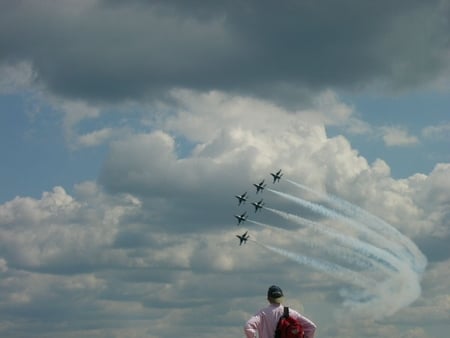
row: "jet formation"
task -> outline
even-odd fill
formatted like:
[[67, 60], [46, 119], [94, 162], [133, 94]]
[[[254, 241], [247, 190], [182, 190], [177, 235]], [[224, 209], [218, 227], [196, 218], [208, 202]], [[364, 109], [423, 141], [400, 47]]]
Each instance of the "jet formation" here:
[[[256, 189], [256, 194], [262, 193], [267, 184], [266, 184], [264, 179], [258, 183], [253, 183]], [[247, 220], [248, 216], [246, 210], [244, 213], [233, 216], [237, 219], [237, 225], [239, 225]], [[274, 173], [270, 173], [273, 179], [273, 184], [280, 181], [283, 174], [281, 169]], [[248, 197], [247, 192], [240, 195], [234, 195], [238, 200], [238, 206], [246, 202]], [[245, 244], [250, 235], [248, 235], [248, 230], [242, 235], [235, 235], [240, 241], [239, 245]], [[264, 204], [263, 199], [259, 200], [261, 201], [255, 202], [250, 203], [255, 207], [255, 214], [259, 210], [263, 208]]]

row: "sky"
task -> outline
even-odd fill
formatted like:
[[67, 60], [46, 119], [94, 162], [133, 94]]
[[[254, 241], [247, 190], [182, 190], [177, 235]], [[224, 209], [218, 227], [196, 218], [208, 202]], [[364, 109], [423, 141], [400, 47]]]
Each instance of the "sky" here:
[[[276, 283], [285, 291], [286, 304], [304, 313], [318, 325], [316, 337], [369, 337], [438, 338], [448, 335], [450, 314], [450, 150], [450, 1], [323, 0], [249, 1], [42, 0], [0, 1], [0, 244], [0, 336], [5, 337], [174, 337], [243, 337], [243, 324], [266, 303], [267, 287]], [[234, 216], [247, 211], [248, 220], [238, 226]], [[256, 194], [253, 184], [265, 179], [265, 191]], [[236, 235], [249, 232], [250, 240], [240, 246]], [[282, 180], [273, 184], [270, 172], [282, 170]], [[248, 201], [239, 206], [235, 195], [248, 192]], [[255, 213], [251, 202], [264, 199], [264, 208]]]

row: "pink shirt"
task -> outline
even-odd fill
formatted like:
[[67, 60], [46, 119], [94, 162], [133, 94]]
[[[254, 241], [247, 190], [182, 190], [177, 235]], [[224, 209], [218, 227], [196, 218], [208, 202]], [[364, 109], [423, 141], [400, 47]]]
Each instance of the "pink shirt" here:
[[[279, 319], [283, 314], [283, 305], [279, 304], [270, 304], [267, 308], [262, 309], [247, 321], [244, 327], [244, 331], [247, 338], [274, 338], [275, 330]], [[305, 334], [304, 338], [313, 338], [315, 333], [316, 325], [312, 321], [298, 313], [298, 312], [289, 308], [289, 314], [300, 321], [304, 329]]]

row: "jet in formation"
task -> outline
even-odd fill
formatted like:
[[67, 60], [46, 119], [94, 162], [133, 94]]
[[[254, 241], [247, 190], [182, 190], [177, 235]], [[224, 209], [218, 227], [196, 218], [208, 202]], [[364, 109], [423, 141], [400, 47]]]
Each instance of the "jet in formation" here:
[[264, 185], [264, 180], [265, 182], [264, 178], [259, 184], [253, 184], [256, 188], [256, 192], [257, 194], [260, 190], [262, 192], [264, 189], [266, 185], [265, 183]]
[[264, 205], [263, 200], [262, 198], [259, 202], [254, 202], [250, 203], [255, 207], [255, 213], [260, 209], [262, 209]]
[[234, 215], [234, 216], [237, 220], [238, 221], [237, 225], [242, 224], [240, 223], [245, 222], [248, 217], [246, 214], [246, 212], [245, 212], [240, 215]]
[[274, 173], [270, 173], [270, 174], [273, 178], [273, 183], [275, 183], [280, 180], [283, 175], [283, 173], [281, 173], [281, 168], [278, 172]]
[[238, 203], [240, 203], [237, 205], [241, 205], [241, 203], [245, 203], [245, 202], [247, 199], [247, 192], [246, 192], [241, 195], [236, 195], [234, 196], [238, 199]]
[[240, 244], [241, 246], [243, 242], [245, 244], [248, 239], [249, 239], [250, 235], [247, 235], [248, 231], [247, 231], [242, 235], [236, 235], [237, 238], [239, 238], [240, 242], [239, 246]]

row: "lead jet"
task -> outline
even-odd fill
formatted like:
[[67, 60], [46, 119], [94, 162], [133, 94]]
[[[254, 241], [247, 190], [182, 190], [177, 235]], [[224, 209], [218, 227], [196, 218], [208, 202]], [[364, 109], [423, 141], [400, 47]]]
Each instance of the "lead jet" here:
[[266, 185], [265, 183], [264, 185], [264, 179], [258, 184], [253, 184], [256, 188], [256, 193], [260, 192], [258, 191], [263, 191]]
[[238, 245], [242, 245], [242, 243], [246, 244], [246, 242], [250, 236], [251, 235], [247, 235], [248, 231], [247, 231], [242, 235], [236, 235], [237, 239], [238, 237], [240, 241], [240, 244]]
[[259, 202], [254, 202], [250, 203], [255, 207], [255, 213], [260, 209], [262, 209], [264, 205], [263, 200], [262, 198]]
[[281, 168], [278, 172], [274, 173], [270, 173], [271, 176], [272, 174], [273, 179], [273, 183], [275, 183], [280, 180], [283, 175], [283, 173], [281, 173]]
[[237, 225], [242, 224], [240, 223], [245, 222], [248, 217], [246, 214], [246, 212], [242, 213], [244, 214], [238, 215], [234, 215], [234, 216], [237, 220], [238, 221]]
[[247, 192], [246, 192], [241, 195], [236, 195], [234, 196], [238, 199], [238, 203], [240, 203], [237, 205], [241, 205], [241, 203], [245, 202], [247, 199]]

